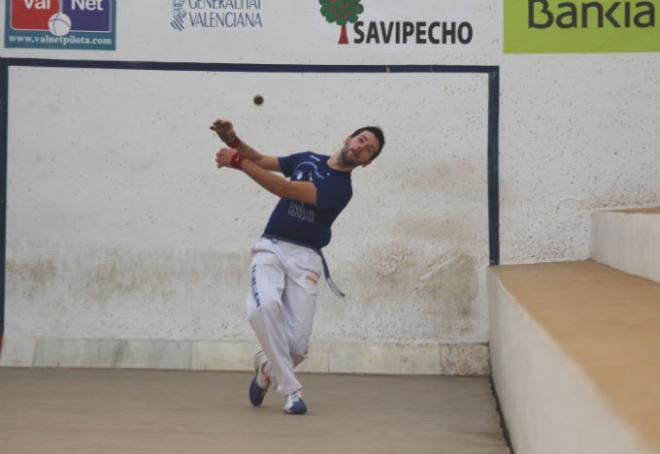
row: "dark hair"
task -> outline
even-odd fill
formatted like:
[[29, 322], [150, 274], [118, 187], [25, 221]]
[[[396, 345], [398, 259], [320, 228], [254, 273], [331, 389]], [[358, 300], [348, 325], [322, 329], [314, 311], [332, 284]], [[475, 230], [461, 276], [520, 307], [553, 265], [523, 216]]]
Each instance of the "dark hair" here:
[[381, 128], [376, 126], [366, 126], [358, 129], [351, 134], [351, 137], [355, 137], [364, 131], [368, 131], [372, 133], [377, 139], [380, 145], [378, 149], [374, 154], [371, 159], [375, 159], [380, 153], [385, 144], [384, 134]]

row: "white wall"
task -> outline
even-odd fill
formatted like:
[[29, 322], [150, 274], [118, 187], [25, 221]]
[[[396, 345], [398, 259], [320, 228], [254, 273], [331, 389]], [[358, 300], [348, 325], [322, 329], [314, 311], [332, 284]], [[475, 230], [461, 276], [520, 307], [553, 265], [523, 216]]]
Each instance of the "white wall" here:
[[502, 96], [500, 156], [502, 263], [518, 263], [589, 258], [590, 212], [601, 208], [652, 206], [660, 206], [660, 131], [657, 126], [660, 119], [660, 54], [610, 55], [589, 55], [507, 56], [502, 63]]
[[[488, 84], [486, 75], [426, 74], [299, 74], [199, 73], [27, 68], [10, 69], [10, 117], [7, 288], [7, 337], [20, 339], [43, 338], [222, 341], [234, 344], [255, 339], [243, 312], [250, 246], [262, 232], [276, 199], [232, 169], [216, 170], [213, 157], [219, 142], [207, 127], [218, 114], [233, 119], [242, 138], [263, 151], [277, 155], [310, 149], [331, 154], [352, 130], [364, 124], [380, 124], [387, 133], [387, 148], [377, 162], [354, 173], [355, 198], [337, 222], [332, 245], [325, 251], [337, 283], [350, 295], [338, 301], [323, 284], [314, 340], [328, 342], [415, 345], [455, 345], [461, 350], [486, 341], [487, 318], [483, 272], [488, 263], [486, 161]], [[485, 371], [484, 354], [479, 354], [468, 369], [457, 367], [444, 372]], [[264, 106], [254, 106], [251, 98], [258, 93], [265, 97]], [[438, 371], [439, 350], [426, 370]], [[449, 131], [439, 138], [432, 131]]]
[[[346, 75], [225, 74], [11, 68], [10, 75], [9, 178], [6, 338], [23, 339], [58, 337], [249, 342], [254, 339], [242, 315], [249, 245], [259, 234], [275, 200], [239, 174], [213, 169], [212, 154], [217, 143], [205, 128], [219, 114], [234, 119], [240, 134], [253, 145], [278, 155], [308, 147], [329, 154], [355, 125], [373, 122], [384, 126], [388, 143], [381, 159], [354, 175], [355, 198], [337, 222], [328, 255], [336, 281], [350, 296], [339, 302], [322, 286], [315, 336], [316, 345], [367, 344], [386, 356], [391, 343], [411, 349], [396, 367], [433, 345], [425, 371], [459, 373], [487, 371], [487, 356], [473, 346], [488, 341], [485, 277], [487, 262], [486, 143], [487, 84], [485, 75], [408, 74]], [[543, 55], [502, 55], [502, 2], [412, 1], [401, 11], [400, 2], [365, 0], [364, 20], [469, 20], [475, 37], [468, 45], [336, 45], [339, 27], [322, 19], [316, 2], [261, 2], [263, 29], [186, 28], [183, 32], [171, 28], [172, 2], [118, 0], [116, 52], [3, 49], [4, 56], [80, 59], [246, 63], [353, 64], [498, 65], [501, 71], [500, 161], [501, 262], [507, 263], [588, 258], [589, 213], [596, 208], [660, 204], [660, 129], [660, 56], [653, 54]], [[447, 345], [461, 365], [431, 368], [430, 363], [448, 364]], [[260, 108], [250, 102], [255, 93], [265, 96]]]

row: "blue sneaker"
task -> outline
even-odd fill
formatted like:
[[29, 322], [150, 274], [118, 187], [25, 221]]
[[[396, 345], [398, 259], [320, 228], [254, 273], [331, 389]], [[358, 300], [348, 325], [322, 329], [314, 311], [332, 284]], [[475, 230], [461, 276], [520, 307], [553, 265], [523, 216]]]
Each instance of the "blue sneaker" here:
[[307, 408], [302, 397], [302, 391], [298, 390], [288, 395], [286, 403], [284, 407], [284, 412], [288, 414], [303, 414], [307, 412]]
[[267, 358], [262, 350], [255, 355], [255, 375], [251, 382], [249, 390], [249, 397], [250, 401], [253, 406], [259, 406], [262, 404], [271, 381], [269, 376], [265, 373], [265, 367], [267, 363]]

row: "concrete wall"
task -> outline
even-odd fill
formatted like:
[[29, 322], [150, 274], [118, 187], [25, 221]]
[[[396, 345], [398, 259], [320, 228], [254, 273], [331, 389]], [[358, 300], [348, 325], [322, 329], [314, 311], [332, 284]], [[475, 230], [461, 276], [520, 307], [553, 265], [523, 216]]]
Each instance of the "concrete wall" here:
[[660, 117], [660, 56], [655, 54], [607, 55], [590, 55], [508, 56], [502, 62], [501, 204], [502, 263], [524, 263], [589, 258], [590, 212], [601, 208], [655, 206], [660, 202], [659, 132], [656, 126]]
[[[226, 74], [15, 68], [11, 70], [7, 287], [7, 337], [35, 337], [220, 341], [234, 343], [254, 339], [244, 315], [249, 249], [261, 232], [276, 200], [236, 171], [215, 169], [213, 155], [218, 142], [207, 126], [219, 114], [233, 119], [242, 137], [259, 149], [276, 155], [310, 149], [331, 154], [352, 130], [362, 124], [380, 124], [388, 133], [388, 147], [381, 160], [354, 175], [355, 199], [336, 224], [333, 246], [326, 251], [336, 280], [350, 295], [345, 301], [337, 299], [322, 285], [315, 339], [321, 342], [361, 342], [381, 344], [471, 344], [485, 342], [486, 311], [480, 271], [487, 265], [486, 138], [487, 75], [388, 75]], [[456, 132], [440, 144], [433, 135], [420, 133], [437, 128]], [[428, 372], [439, 372], [439, 351], [427, 365]], [[263, 107], [255, 107], [250, 100], [258, 92], [266, 98]], [[477, 365], [463, 372], [484, 371], [484, 354]], [[473, 133], [465, 138], [457, 132], [471, 123]], [[56, 88], [39, 83], [44, 80], [57, 80]], [[414, 143], [405, 131], [415, 131]]]
[[[304, 75], [175, 73], [127, 71], [12, 68], [10, 72], [9, 175], [6, 316], [7, 351], [14, 345], [21, 362], [35, 363], [41, 339], [63, 338], [75, 344], [92, 339], [187, 343], [185, 363], [224, 368], [249, 367], [249, 363], [226, 359], [228, 350], [241, 357], [255, 342], [243, 316], [249, 246], [258, 236], [275, 200], [239, 174], [213, 168], [212, 154], [218, 143], [206, 129], [210, 120], [221, 114], [234, 120], [241, 136], [267, 153], [282, 154], [309, 148], [330, 154], [352, 128], [371, 121], [384, 126], [388, 144], [380, 160], [355, 174], [355, 198], [336, 223], [333, 243], [327, 252], [336, 282], [350, 295], [346, 301], [336, 300], [322, 285], [314, 337], [318, 350], [316, 370], [390, 371], [438, 373], [487, 373], [488, 321], [485, 286], [487, 259], [486, 128], [487, 77], [461, 74]], [[623, 55], [503, 56], [502, 51], [502, 4], [498, 1], [431, 2], [419, 0], [407, 2], [364, 0], [364, 21], [445, 20], [470, 23], [475, 34], [468, 44], [337, 44], [339, 27], [324, 20], [316, 2], [260, 2], [261, 28], [194, 27], [189, 21], [182, 32], [171, 27], [173, 1], [120, 2], [117, 12], [117, 51], [3, 49], [4, 56], [184, 62], [341, 64], [498, 65], [501, 70], [500, 168], [501, 200], [501, 256], [504, 263], [587, 258], [589, 213], [596, 208], [657, 204], [660, 199], [660, 169], [657, 165], [660, 107], [660, 57], [650, 54]], [[194, 353], [198, 343], [211, 349], [199, 359]], [[257, 93], [266, 99], [260, 108], [250, 102]], [[127, 350], [112, 344], [114, 359]], [[204, 13], [187, 5], [188, 14]]]

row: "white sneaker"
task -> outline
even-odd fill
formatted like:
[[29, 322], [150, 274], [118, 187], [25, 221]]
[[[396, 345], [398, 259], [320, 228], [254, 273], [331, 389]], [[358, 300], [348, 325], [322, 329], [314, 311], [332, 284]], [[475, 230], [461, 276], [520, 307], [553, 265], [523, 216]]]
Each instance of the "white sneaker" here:
[[286, 403], [284, 407], [284, 412], [288, 414], [303, 414], [307, 412], [307, 408], [302, 397], [302, 391], [298, 390], [288, 395]]

